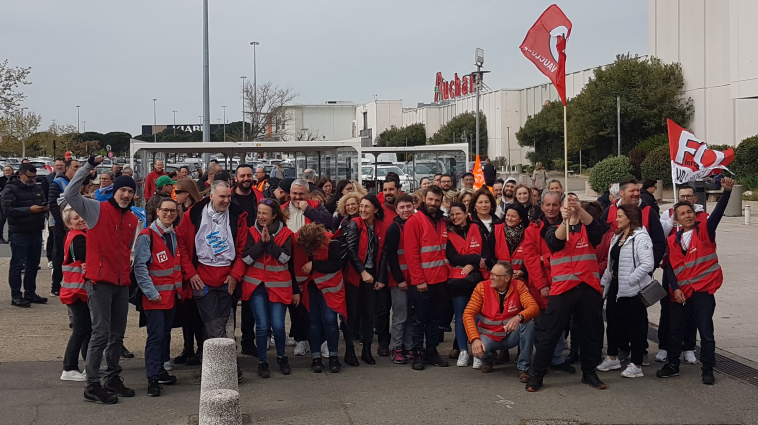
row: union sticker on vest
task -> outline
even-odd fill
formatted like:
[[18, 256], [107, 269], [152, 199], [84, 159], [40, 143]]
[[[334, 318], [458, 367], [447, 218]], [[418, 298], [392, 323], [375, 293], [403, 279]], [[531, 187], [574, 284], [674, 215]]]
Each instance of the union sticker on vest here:
[[158, 253], [157, 252], [156, 256], [159, 263], [162, 263], [168, 260], [168, 257], [166, 251], [162, 251]]

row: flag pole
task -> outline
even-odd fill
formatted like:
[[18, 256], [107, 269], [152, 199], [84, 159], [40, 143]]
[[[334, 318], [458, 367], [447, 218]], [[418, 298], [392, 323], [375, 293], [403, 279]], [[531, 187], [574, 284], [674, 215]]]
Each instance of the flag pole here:
[[[568, 193], [568, 176], [567, 153], [567, 108], [564, 102], [563, 114], [564, 134], [564, 194]], [[570, 220], [566, 228], [566, 241], [568, 241], [570, 236]]]

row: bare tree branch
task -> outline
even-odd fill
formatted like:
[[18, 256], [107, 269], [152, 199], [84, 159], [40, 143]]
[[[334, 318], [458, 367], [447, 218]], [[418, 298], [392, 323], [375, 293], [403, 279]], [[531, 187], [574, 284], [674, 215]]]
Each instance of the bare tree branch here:
[[16, 89], [21, 85], [29, 85], [32, 83], [25, 79], [31, 71], [31, 67], [26, 68], [20, 67], [9, 67], [7, 59], [0, 63], [0, 112], [4, 115], [23, 109], [20, 105], [26, 99], [26, 95]]
[[285, 113], [287, 104], [299, 95], [289, 87], [280, 88], [269, 82], [259, 84], [255, 87], [247, 81], [244, 88], [244, 94], [247, 112], [245, 120], [251, 127], [250, 137], [254, 140], [282, 140], [286, 137], [285, 130], [286, 123], [293, 118]]

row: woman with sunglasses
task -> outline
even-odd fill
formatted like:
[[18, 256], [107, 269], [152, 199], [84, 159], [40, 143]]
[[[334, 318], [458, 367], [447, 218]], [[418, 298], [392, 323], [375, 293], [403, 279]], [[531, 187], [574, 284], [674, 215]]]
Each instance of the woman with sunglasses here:
[[265, 199], [259, 202], [256, 222], [250, 229], [243, 255], [243, 260], [248, 266], [243, 279], [242, 300], [249, 301], [255, 320], [256, 347], [261, 347], [258, 351], [258, 375], [262, 378], [270, 378], [266, 347], [269, 330], [272, 329], [276, 348], [277, 362], [282, 375], [290, 375], [291, 369], [285, 351], [286, 338], [285, 323], [285, 315], [289, 304], [299, 305], [300, 295], [296, 280], [289, 267], [292, 251], [293, 232], [286, 227], [289, 215], [276, 200]]
[[142, 308], [146, 318], [147, 336], [145, 351], [145, 363], [148, 382], [148, 395], [154, 397], [160, 396], [162, 384], [171, 385], [176, 383], [177, 379], [169, 374], [163, 365], [170, 360], [170, 341], [175, 309], [176, 292], [182, 288], [181, 269], [176, 237], [173, 224], [178, 214], [178, 204], [172, 199], [167, 197], [162, 199], [157, 210], [157, 220], [141, 232], [135, 244], [134, 273], [137, 283], [143, 294], [142, 301]]
[[[177, 305], [175, 321], [181, 323], [184, 345], [182, 353], [174, 359], [174, 364], [185, 364], [189, 366], [201, 365], [202, 359], [202, 348], [204, 340], [203, 325], [196, 303], [192, 296], [192, 290], [189, 281], [183, 282], [182, 301]], [[180, 212], [177, 216], [176, 226], [181, 219], [183, 212], [202, 199], [196, 183], [190, 178], [183, 178], [178, 180], [174, 186], [174, 195], [180, 208]], [[195, 341], [198, 346], [195, 350]]]

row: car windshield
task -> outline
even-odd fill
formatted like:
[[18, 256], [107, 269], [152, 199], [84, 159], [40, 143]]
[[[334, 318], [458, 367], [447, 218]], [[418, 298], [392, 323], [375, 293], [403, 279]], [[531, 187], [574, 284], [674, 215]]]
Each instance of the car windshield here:
[[379, 177], [386, 177], [386, 176], [389, 172], [393, 172], [399, 175], [400, 176], [404, 175], [404, 174], [400, 168], [395, 166], [390, 166], [392, 167], [384, 167], [378, 168], [377, 172]]

